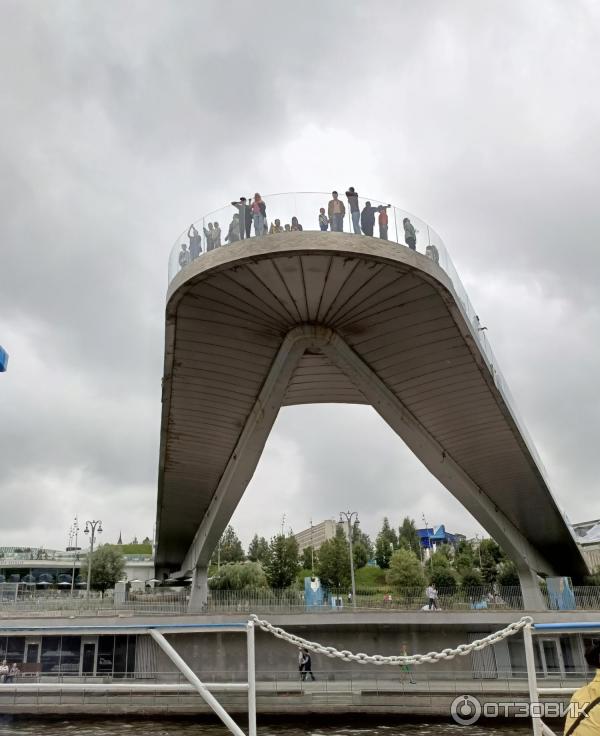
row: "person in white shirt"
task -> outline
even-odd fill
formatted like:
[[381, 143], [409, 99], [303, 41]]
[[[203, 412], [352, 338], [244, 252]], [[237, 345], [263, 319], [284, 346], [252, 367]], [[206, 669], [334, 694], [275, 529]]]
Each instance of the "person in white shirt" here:
[[3, 660], [1, 665], [0, 666], [0, 683], [4, 683], [9, 673], [9, 667], [6, 660]]
[[429, 601], [429, 610], [433, 609], [438, 610], [437, 600], [438, 596], [438, 592], [434, 584], [432, 583], [426, 588], [426, 594]]

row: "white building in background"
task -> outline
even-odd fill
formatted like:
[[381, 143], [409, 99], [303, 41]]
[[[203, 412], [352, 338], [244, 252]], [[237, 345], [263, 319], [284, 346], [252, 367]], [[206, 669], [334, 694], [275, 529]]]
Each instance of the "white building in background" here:
[[600, 519], [577, 523], [572, 526], [576, 538], [581, 548], [587, 563], [593, 573], [600, 571]]
[[338, 524], [337, 520], [327, 519], [304, 530], [294, 535], [297, 542], [300, 555], [307, 548], [312, 546], [316, 552], [323, 543], [335, 537]]
[[[71, 577], [74, 570], [76, 579], [80, 576], [85, 578], [87, 574], [87, 567], [85, 557], [86, 551], [82, 549], [79, 553], [40, 548], [0, 547], [0, 583], [9, 582], [38, 582], [38, 580], [47, 580], [51, 586], [57, 585], [66, 576]], [[143, 584], [154, 579], [154, 560], [152, 554], [123, 554], [125, 564], [123, 578], [129, 582], [136, 580]]]

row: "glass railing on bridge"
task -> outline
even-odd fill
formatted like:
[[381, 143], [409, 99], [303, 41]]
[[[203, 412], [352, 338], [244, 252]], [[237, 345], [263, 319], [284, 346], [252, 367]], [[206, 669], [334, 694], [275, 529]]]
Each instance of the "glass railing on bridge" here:
[[262, 199], [264, 209], [253, 212], [253, 199], [249, 194], [244, 203], [240, 200], [232, 201], [229, 205], [213, 211], [191, 224], [178, 238], [171, 251], [169, 262], [169, 282], [183, 268], [204, 253], [247, 239], [294, 231], [315, 231], [357, 233], [393, 242], [425, 254], [446, 270], [447, 253], [441, 238], [429, 225], [419, 218], [390, 204], [371, 198], [358, 197], [352, 206], [356, 207], [355, 214], [351, 211], [349, 202], [342, 192], [334, 203], [331, 193], [303, 192], [265, 195]]

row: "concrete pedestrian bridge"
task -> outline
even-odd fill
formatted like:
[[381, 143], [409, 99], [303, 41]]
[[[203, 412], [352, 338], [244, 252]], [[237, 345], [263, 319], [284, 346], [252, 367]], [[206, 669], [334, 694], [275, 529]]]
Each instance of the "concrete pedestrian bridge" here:
[[[417, 252], [404, 246], [401, 223], [407, 213], [389, 208], [389, 240], [345, 232], [313, 232], [320, 206], [327, 208], [328, 195], [295, 195], [286, 220], [305, 207], [304, 230], [264, 236], [213, 249], [177, 270], [178, 240], [172, 258], [166, 312], [166, 336], [157, 517], [157, 572], [194, 575], [192, 607], [201, 606], [206, 598], [206, 572], [211, 554], [249, 483], [281, 406], [314, 403], [370, 403], [438, 480], [467, 508], [518, 565], [526, 609], [541, 606], [536, 574], [582, 576], [588, 571], [573, 535], [548, 486], [541, 463], [518, 418], [488, 342], [442, 242], [427, 225], [410, 216], [417, 229]], [[269, 221], [272, 216], [274, 196], [265, 198]]]

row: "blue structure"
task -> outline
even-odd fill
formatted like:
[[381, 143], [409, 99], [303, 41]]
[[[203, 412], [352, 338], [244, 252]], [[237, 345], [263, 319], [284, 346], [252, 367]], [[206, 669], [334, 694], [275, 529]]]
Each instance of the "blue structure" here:
[[419, 536], [421, 548], [435, 550], [439, 545], [448, 544], [455, 546], [461, 541], [465, 541], [466, 537], [460, 534], [453, 534], [446, 532], [444, 524], [436, 528], [430, 528], [416, 529]]
[[325, 601], [324, 591], [318, 578], [306, 577], [304, 579], [304, 594], [305, 604], [307, 608], [323, 606]]
[[7, 370], [8, 358], [9, 357], [5, 350], [0, 346], [0, 372], [4, 372]]
[[546, 580], [550, 610], [575, 610], [576, 606], [575, 596], [573, 591], [571, 579], [567, 577], [548, 577]]

